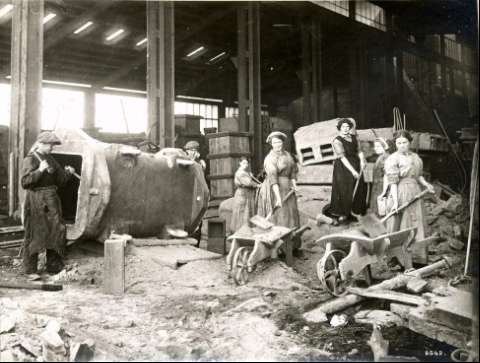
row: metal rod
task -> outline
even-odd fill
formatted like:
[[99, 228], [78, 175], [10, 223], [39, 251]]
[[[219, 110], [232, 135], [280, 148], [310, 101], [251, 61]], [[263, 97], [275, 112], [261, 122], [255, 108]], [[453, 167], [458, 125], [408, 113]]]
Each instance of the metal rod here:
[[464, 275], [468, 275], [468, 270], [471, 248], [472, 237], [473, 231], [473, 224], [475, 211], [476, 201], [476, 196], [478, 185], [478, 175], [479, 153], [478, 155], [479, 150], [478, 139], [475, 145], [473, 160], [472, 163], [472, 173], [471, 182], [474, 181], [474, 185], [472, 198], [470, 200], [470, 214], [469, 229], [467, 246], [465, 266], [464, 269]]

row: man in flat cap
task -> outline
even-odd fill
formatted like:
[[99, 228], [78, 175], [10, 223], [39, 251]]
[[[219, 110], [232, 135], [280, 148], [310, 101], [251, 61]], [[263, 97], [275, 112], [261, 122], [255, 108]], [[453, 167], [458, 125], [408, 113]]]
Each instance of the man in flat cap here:
[[200, 158], [200, 154], [199, 150], [200, 146], [198, 142], [194, 140], [191, 140], [186, 143], [184, 147], [185, 150], [190, 159], [198, 163], [202, 166], [202, 170], [205, 171], [206, 169], [206, 162], [202, 159]]
[[64, 268], [63, 260], [65, 249], [66, 227], [62, 219], [61, 203], [56, 189], [66, 184], [70, 177], [75, 171], [73, 167], [67, 166], [63, 169], [51, 154], [54, 145], [62, 144], [60, 140], [53, 132], [46, 131], [39, 134], [36, 142], [23, 161], [21, 183], [26, 192], [23, 212], [25, 235], [22, 252], [24, 272], [29, 275], [37, 272], [38, 253], [46, 249], [46, 269], [48, 273], [56, 274]]

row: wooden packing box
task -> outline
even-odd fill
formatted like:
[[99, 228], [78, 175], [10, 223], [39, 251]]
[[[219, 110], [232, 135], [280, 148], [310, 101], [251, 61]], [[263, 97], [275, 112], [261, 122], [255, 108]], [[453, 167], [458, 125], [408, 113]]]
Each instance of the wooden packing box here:
[[211, 156], [217, 155], [234, 154], [241, 154], [250, 152], [250, 134], [245, 132], [218, 132], [220, 133], [210, 134], [206, 135], [209, 145], [209, 152]]
[[219, 158], [210, 155], [208, 156], [210, 168], [210, 176], [225, 175], [234, 175], [239, 166], [239, 163], [242, 157], [247, 157], [250, 161], [251, 155], [250, 153], [245, 153], [243, 154], [233, 154], [234, 156], [219, 157]]
[[234, 180], [233, 175], [229, 176], [209, 176], [210, 182], [210, 190], [212, 198], [218, 199], [223, 198], [229, 198], [233, 196], [235, 188], [234, 187]]

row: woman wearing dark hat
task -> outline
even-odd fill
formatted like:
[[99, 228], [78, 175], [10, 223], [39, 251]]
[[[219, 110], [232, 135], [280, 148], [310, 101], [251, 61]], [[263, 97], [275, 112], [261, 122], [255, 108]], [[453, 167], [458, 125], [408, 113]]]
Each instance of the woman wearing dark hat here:
[[66, 228], [62, 220], [62, 214], [61, 203], [57, 193], [57, 188], [65, 185], [69, 178], [75, 171], [73, 167], [67, 165], [64, 170], [51, 155], [53, 146], [61, 144], [60, 139], [52, 132], [43, 132], [38, 135], [37, 141], [23, 161], [21, 183], [22, 187], [27, 190], [23, 208], [23, 213], [25, 236], [22, 252], [24, 272], [28, 274], [37, 273], [38, 252], [46, 250], [46, 270], [50, 273], [58, 273], [63, 269], [64, 265], [62, 260], [65, 252], [65, 246]]
[[355, 135], [350, 134], [354, 124], [351, 119], [343, 118], [337, 122], [337, 128], [339, 135], [333, 140], [332, 145], [334, 152], [337, 157], [334, 162], [333, 172], [331, 202], [328, 212], [334, 217], [338, 218], [339, 222], [344, 222], [351, 217], [351, 213], [360, 214], [364, 214], [366, 210], [366, 184], [360, 171], [365, 167], [366, 161], [362, 152], [359, 152], [358, 142]]
[[272, 216], [271, 221], [276, 225], [284, 226], [290, 228], [299, 228], [299, 214], [295, 195], [293, 195], [284, 202], [281, 201], [292, 189], [297, 190], [296, 181], [298, 169], [294, 159], [288, 152], [284, 150], [284, 143], [288, 137], [284, 133], [276, 131], [270, 134], [266, 140], [273, 148], [266, 157], [264, 161], [264, 169], [266, 173], [266, 178], [260, 189], [257, 206], [259, 215], [266, 216], [271, 212], [274, 206], [281, 207]]

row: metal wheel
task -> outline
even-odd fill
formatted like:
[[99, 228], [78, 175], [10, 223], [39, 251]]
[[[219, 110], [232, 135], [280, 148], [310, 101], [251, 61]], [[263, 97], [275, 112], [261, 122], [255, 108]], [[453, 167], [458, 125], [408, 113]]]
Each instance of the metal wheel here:
[[323, 287], [331, 294], [335, 296], [341, 296], [347, 293], [348, 282], [342, 280], [338, 267], [341, 260], [346, 257], [346, 253], [341, 250], [332, 250], [325, 253], [325, 255], [318, 261], [317, 266], [317, 275]]
[[250, 255], [250, 250], [245, 247], [240, 247], [236, 252], [233, 259], [232, 268], [232, 275], [234, 282], [238, 285], [245, 285], [248, 281], [248, 273], [247, 262]]

